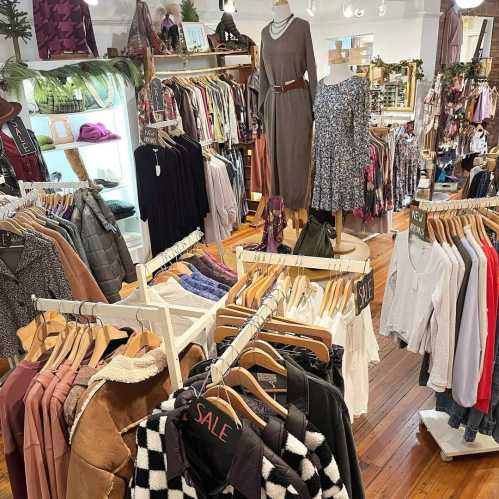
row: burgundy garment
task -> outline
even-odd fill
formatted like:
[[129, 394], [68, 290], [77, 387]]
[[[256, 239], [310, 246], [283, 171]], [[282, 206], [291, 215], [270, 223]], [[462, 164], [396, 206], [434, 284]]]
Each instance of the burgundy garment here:
[[27, 182], [43, 182], [47, 180], [43, 176], [38, 157], [36, 153], [30, 154], [26, 156], [21, 156], [13, 139], [0, 130], [0, 138], [3, 143], [6, 155], [14, 169], [17, 180], [21, 180]]
[[16, 499], [28, 499], [26, 486], [24, 455], [23, 449], [24, 441], [24, 420], [25, 410], [24, 397], [32, 381], [43, 365], [39, 362], [33, 363], [22, 360], [10, 375], [0, 391], [0, 421], [4, 447], [4, 453], [13, 496]]
[[463, 41], [463, 19], [460, 11], [456, 11], [454, 7], [450, 7], [446, 13], [444, 21], [444, 25], [440, 50], [440, 64], [443, 65], [448, 66], [459, 62], [460, 58], [461, 49]]
[[84, 0], [33, 0], [34, 23], [40, 59], [48, 59], [50, 55], [68, 52], [82, 52], [87, 53], [92, 52], [94, 56], [99, 57], [88, 5]]

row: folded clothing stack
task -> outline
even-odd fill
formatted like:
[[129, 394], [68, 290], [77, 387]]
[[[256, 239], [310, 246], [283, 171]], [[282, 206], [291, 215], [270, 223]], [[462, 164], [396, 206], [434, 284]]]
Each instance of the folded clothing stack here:
[[117, 221], [118, 220], [128, 218], [135, 214], [135, 207], [131, 204], [127, 202], [120, 200], [109, 200], [105, 202], [109, 207], [113, 213]]

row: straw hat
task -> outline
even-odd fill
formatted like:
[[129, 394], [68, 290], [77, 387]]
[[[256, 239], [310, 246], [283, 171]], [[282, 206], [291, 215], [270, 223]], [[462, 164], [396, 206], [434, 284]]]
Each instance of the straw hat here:
[[0, 126], [16, 117], [20, 112], [22, 108], [21, 104], [14, 102], [9, 102], [4, 99], [0, 97]]

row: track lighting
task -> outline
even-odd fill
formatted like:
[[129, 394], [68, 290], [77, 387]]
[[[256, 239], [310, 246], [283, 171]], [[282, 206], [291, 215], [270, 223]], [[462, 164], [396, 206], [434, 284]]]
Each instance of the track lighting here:
[[385, 16], [387, 12], [387, 8], [385, 4], [385, 0], [382, 0], [381, 3], [378, 8], [378, 14], [380, 17], [384, 17]]
[[236, 0], [219, 0], [219, 7], [221, 11], [232, 14], [236, 12], [235, 1]]
[[100, 0], [85, 0], [85, 2], [89, 5], [94, 6], [98, 5], [99, 1]]
[[317, 9], [316, 0], [308, 0], [308, 6], [306, 10], [309, 16], [314, 17]]
[[345, 18], [349, 18], [353, 17], [354, 13], [354, 9], [351, 3], [346, 3], [348, 4], [343, 4], [343, 14]]
[[356, 9], [355, 10], [355, 15], [357, 18], [361, 18], [362, 17], [365, 15], [365, 9], [363, 8], [358, 8]]

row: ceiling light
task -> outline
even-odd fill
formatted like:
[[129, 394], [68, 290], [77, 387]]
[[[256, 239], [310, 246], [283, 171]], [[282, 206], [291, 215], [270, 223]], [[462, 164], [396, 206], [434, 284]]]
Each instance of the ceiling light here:
[[316, 4], [316, 0], [308, 0], [308, 6], [306, 10], [308, 14], [310, 17], [314, 17], [317, 9]]
[[220, 10], [224, 11], [224, 12], [232, 14], [236, 12], [235, 1], [236, 0], [220, 0], [219, 3]]
[[357, 8], [356, 10], [355, 8], [355, 16], [358, 18], [363, 17], [365, 14], [365, 9], [361, 8]]
[[385, 16], [387, 12], [387, 8], [385, 4], [385, 0], [382, 0], [382, 1], [378, 8], [378, 14], [380, 17], [384, 17]]
[[462, 9], [466, 9], [475, 8], [479, 6], [483, 3], [484, 0], [455, 0], [456, 5], [460, 8]]
[[343, 14], [345, 18], [349, 18], [353, 17], [354, 14], [354, 10], [352, 4], [343, 4]]
[[98, 5], [99, 1], [100, 0], [85, 0], [85, 1], [88, 5], [92, 5], [93, 6]]

